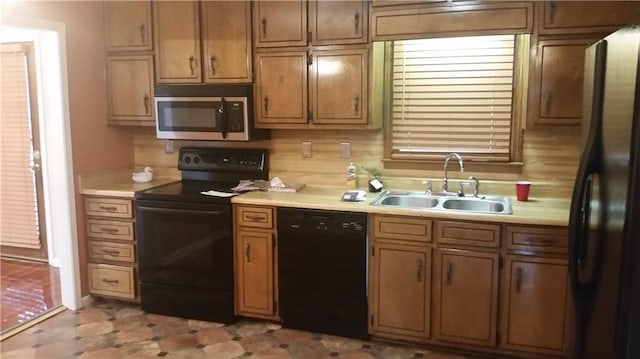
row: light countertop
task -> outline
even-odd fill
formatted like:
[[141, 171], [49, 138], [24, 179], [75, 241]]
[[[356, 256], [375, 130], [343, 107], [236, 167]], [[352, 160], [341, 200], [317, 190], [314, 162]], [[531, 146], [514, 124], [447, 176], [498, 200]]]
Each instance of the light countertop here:
[[570, 200], [566, 199], [559, 199], [530, 197], [527, 202], [518, 202], [514, 196], [511, 197], [513, 214], [509, 215], [501, 214], [485, 214], [423, 209], [396, 208], [369, 205], [380, 193], [368, 193], [365, 201], [359, 202], [345, 202], [340, 199], [345, 190], [341, 189], [320, 187], [311, 187], [307, 186], [299, 192], [293, 193], [265, 192], [252, 192], [233, 197], [232, 203], [284, 207], [346, 211], [373, 213], [417, 216], [438, 219], [452, 219], [470, 221], [481, 221], [520, 224], [567, 226], [569, 214]]
[[129, 169], [119, 169], [121, 170], [110, 171], [103, 173], [81, 177], [80, 189], [80, 193], [86, 195], [133, 198], [136, 192], [149, 189], [155, 187], [180, 180], [180, 178], [170, 177], [154, 177], [152, 181], [144, 183], [134, 182], [131, 177], [133, 170]]
[[[242, 204], [329, 210], [346, 211], [426, 217], [437, 219], [449, 219], [471, 221], [480, 221], [519, 224], [568, 226], [570, 199], [531, 197], [525, 202], [520, 202], [511, 196], [513, 214], [509, 215], [499, 214], [488, 214], [422, 209], [396, 208], [369, 205], [380, 193], [368, 193], [365, 201], [359, 202], [345, 202], [340, 199], [345, 190], [341, 188], [306, 186], [301, 191], [293, 193], [271, 192], [251, 192], [232, 197], [232, 203]], [[156, 177], [149, 183], [136, 183], [131, 178], [132, 170], [124, 169], [94, 175], [81, 177], [81, 194], [101, 196], [133, 198], [136, 191], [140, 191], [180, 180], [175, 177]]]

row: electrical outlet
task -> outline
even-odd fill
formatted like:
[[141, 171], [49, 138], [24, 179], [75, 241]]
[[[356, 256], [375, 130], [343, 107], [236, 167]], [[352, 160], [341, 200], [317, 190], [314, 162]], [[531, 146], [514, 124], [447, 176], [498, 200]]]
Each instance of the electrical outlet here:
[[351, 158], [351, 143], [349, 142], [342, 142], [344, 143], [340, 143], [340, 157], [344, 159], [348, 159]]
[[165, 149], [165, 153], [174, 153], [175, 149], [174, 148], [174, 141], [169, 139], [167, 141], [166, 139], [164, 145]]
[[302, 143], [301, 152], [302, 158], [311, 158], [312, 156], [312, 149], [311, 142], [309, 141], [305, 141], [303, 142]]

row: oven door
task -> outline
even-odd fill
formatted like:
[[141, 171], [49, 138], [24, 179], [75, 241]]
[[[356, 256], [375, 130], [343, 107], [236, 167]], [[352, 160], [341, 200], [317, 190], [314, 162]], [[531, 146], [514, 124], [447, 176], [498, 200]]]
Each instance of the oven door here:
[[233, 245], [231, 205], [215, 205], [143, 200], [136, 200], [136, 234], [137, 238], [140, 281], [144, 283], [221, 290], [233, 290]]

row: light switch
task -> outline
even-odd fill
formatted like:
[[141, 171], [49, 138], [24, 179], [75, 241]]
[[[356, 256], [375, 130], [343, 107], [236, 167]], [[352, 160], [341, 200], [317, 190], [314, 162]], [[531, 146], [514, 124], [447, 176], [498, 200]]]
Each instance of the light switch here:
[[352, 158], [351, 157], [351, 143], [349, 142], [342, 142], [344, 143], [340, 143], [340, 157], [344, 159]]
[[302, 143], [301, 154], [303, 158], [311, 158], [312, 156], [312, 149], [311, 142], [309, 141], [303, 141]]

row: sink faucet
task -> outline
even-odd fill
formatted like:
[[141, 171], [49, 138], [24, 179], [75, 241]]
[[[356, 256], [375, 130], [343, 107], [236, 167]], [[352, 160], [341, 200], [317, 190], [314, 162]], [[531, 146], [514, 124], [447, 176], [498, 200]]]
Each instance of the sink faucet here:
[[445, 159], [444, 164], [444, 172], [443, 185], [442, 187], [444, 192], [448, 192], [448, 179], [447, 172], [449, 160], [453, 157], [455, 157], [458, 161], [460, 169], [460, 172], [464, 172], [463, 161], [462, 157], [457, 153], [449, 153]]
[[474, 176], [470, 176], [468, 179], [468, 180], [473, 181], [474, 185], [473, 197], [479, 197], [479, 180]]

